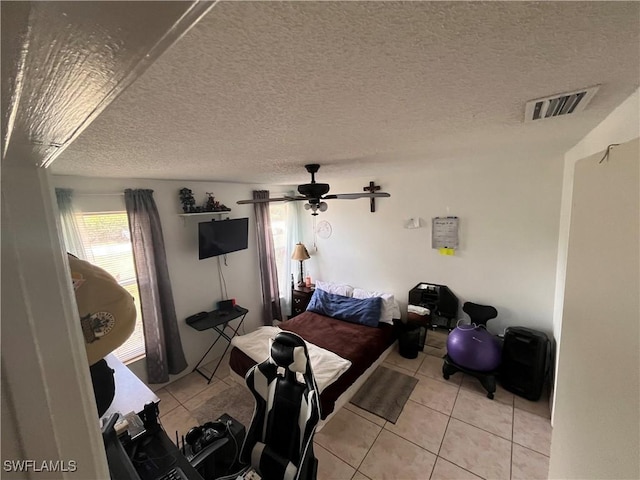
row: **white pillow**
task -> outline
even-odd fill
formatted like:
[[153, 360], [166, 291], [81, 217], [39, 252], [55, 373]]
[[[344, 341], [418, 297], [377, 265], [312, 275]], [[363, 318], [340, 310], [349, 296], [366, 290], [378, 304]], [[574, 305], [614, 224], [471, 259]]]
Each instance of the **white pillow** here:
[[[381, 297], [382, 299], [380, 322], [392, 324], [392, 318], [401, 318], [398, 316], [394, 316], [396, 302], [393, 294], [373, 291], [366, 291], [356, 287], [353, 291], [353, 297], [359, 299], [363, 299], [377, 297]], [[398, 312], [399, 314], [399, 307]]]
[[342, 284], [337, 284], [329, 282], [325, 282], [316, 280], [315, 284], [315, 288], [321, 290], [325, 291], [329, 293], [340, 295], [348, 297], [352, 297], [354, 289], [350, 285]]
[[400, 307], [397, 301], [394, 300], [393, 309], [393, 317], [391, 318], [397, 319], [401, 319], [401, 312]]

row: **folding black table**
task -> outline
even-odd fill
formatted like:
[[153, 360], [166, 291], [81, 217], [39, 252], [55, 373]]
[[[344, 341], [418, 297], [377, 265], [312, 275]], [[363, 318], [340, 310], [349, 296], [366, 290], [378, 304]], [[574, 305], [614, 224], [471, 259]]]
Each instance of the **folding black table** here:
[[[236, 335], [244, 320], [248, 312], [245, 308], [236, 305], [230, 310], [217, 310], [209, 312], [207, 316], [193, 321], [187, 321], [188, 325], [196, 330], [201, 331], [212, 329], [218, 334], [213, 343], [199, 361], [192, 371], [196, 371], [205, 378], [210, 383], [228, 350], [232, 339]], [[218, 361], [210, 376], [208, 376], [199, 369], [200, 365], [221, 337], [227, 340], [227, 345], [222, 355]], [[239, 318], [241, 319], [235, 328], [228, 324], [230, 322]], [[224, 332], [227, 327], [233, 332], [230, 337]]]

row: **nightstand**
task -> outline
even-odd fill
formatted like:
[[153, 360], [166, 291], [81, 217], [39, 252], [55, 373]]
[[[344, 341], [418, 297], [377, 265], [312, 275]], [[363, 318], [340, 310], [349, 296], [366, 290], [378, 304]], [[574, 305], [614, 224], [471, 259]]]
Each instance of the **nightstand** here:
[[315, 289], [306, 287], [292, 287], [292, 308], [291, 317], [298, 315], [305, 311], [310, 301], [312, 296]]

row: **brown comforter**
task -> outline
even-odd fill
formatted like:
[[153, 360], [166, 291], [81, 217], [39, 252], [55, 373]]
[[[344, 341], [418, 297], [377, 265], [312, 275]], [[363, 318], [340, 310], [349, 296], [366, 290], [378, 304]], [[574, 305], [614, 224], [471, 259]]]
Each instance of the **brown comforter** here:
[[[307, 341], [332, 352], [352, 362], [351, 367], [321, 393], [321, 418], [325, 419], [334, 409], [336, 399], [354, 383], [358, 377], [363, 374], [396, 339], [393, 325], [382, 323], [377, 327], [372, 327], [351, 323], [317, 314], [306, 310], [301, 314], [279, 325], [281, 329], [294, 332], [299, 335]], [[244, 377], [246, 373], [256, 362], [234, 346], [230, 355], [230, 367], [238, 374]]]

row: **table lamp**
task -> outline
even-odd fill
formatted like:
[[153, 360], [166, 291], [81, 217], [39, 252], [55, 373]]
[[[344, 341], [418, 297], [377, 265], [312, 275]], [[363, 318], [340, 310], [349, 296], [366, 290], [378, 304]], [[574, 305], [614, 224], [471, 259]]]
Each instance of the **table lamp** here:
[[291, 258], [300, 262], [300, 272], [298, 286], [300, 287], [305, 285], [304, 277], [303, 272], [303, 261], [310, 258], [309, 254], [305, 246], [301, 243], [297, 243]]

